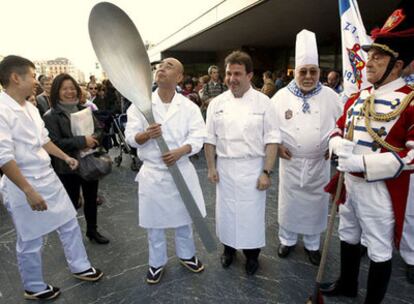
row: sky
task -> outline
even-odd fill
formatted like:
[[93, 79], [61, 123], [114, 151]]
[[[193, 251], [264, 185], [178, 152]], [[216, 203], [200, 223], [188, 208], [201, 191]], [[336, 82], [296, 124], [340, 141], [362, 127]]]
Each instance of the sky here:
[[[6, 56], [12, 54], [22, 56], [32, 60], [48, 60], [63, 57], [70, 59], [76, 67], [82, 70], [88, 76], [95, 71], [95, 64], [97, 60], [90, 41], [87, 27], [89, 14], [93, 6], [102, 1], [92, 0], [0, 0], [0, 55]], [[144, 41], [156, 43], [197, 17], [222, 0], [110, 0], [106, 1], [115, 4], [125, 11], [134, 22]]]

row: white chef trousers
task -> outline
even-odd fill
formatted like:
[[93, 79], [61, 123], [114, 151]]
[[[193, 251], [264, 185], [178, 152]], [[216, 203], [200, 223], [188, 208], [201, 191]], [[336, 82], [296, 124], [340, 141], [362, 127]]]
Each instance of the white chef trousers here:
[[[279, 225], [279, 237], [280, 243], [286, 246], [292, 246], [296, 245], [298, 238], [298, 233], [293, 232], [286, 229]], [[303, 239], [304, 245], [307, 250], [314, 251], [319, 250], [320, 246], [320, 235], [319, 233], [317, 234], [313, 234], [309, 235], [307, 234], [303, 234]]]
[[346, 203], [340, 205], [339, 210], [340, 217], [339, 230], [339, 234], [340, 240], [352, 244], [358, 244], [360, 241], [368, 250], [368, 255], [371, 260], [378, 263], [387, 261], [392, 258], [394, 230], [395, 219], [390, 196], [385, 184], [383, 181], [371, 182], [367, 182], [362, 178], [349, 174], [345, 174], [345, 182], [347, 193]]
[[[25, 291], [38, 292], [45, 290], [47, 286], [43, 279], [42, 264], [42, 258], [41, 253], [43, 245], [43, 237], [27, 241], [23, 241], [17, 236], [16, 251], [19, 271]], [[82, 272], [89, 269], [91, 267], [82, 239], [82, 235], [76, 218], [74, 218], [58, 228], [57, 231], [61, 242], [63, 246], [64, 251], [69, 268], [72, 273]]]
[[[152, 228], [148, 228], [147, 230], [149, 250], [149, 266], [156, 268], [166, 265], [168, 259], [167, 252], [167, 244], [165, 234], [165, 229]], [[191, 225], [186, 225], [175, 228], [175, 235], [176, 255], [181, 259], [189, 259], [195, 256], [195, 247], [193, 238], [193, 234]]]
[[406, 263], [410, 265], [414, 265], [414, 215], [407, 215], [406, 214], [404, 223], [402, 236], [400, 244], [400, 254], [402, 258]]

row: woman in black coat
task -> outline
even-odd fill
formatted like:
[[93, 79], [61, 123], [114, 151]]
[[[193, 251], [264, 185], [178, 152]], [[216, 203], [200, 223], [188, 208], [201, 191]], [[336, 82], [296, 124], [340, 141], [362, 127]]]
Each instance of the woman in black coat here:
[[[60, 74], [53, 81], [50, 95], [51, 105], [51, 109], [45, 113], [43, 117], [45, 125], [49, 132], [49, 136], [56, 145], [71, 157], [78, 158], [81, 151], [86, 152], [99, 146], [102, 135], [102, 131], [96, 120], [94, 134], [90, 136], [73, 136], [71, 129], [70, 115], [84, 109], [79, 103], [79, 99], [81, 95], [81, 89], [75, 80], [69, 74]], [[84, 213], [87, 225], [87, 230], [86, 235], [91, 241], [93, 240], [100, 244], [106, 244], [110, 241], [100, 234], [97, 229], [97, 206], [98, 180], [91, 181], [87, 181], [77, 174], [72, 172], [65, 162], [52, 157], [52, 164], [74, 205], [78, 210], [79, 206], [80, 190], [81, 186], [84, 199]]]

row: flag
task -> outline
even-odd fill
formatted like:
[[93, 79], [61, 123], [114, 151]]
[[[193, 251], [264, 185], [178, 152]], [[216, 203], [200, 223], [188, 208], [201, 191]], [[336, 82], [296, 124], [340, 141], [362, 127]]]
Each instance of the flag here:
[[361, 45], [372, 44], [372, 39], [367, 34], [361, 18], [357, 2], [356, 0], [338, 0], [341, 22], [342, 57], [343, 65], [342, 67], [343, 75], [344, 95], [348, 96], [365, 88], [370, 85], [366, 79], [366, 69], [367, 53], [362, 50]]

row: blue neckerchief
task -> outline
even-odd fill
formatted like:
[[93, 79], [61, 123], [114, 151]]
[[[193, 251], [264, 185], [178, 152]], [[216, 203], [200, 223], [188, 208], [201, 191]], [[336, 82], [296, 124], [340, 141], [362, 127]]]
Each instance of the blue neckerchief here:
[[316, 88], [309, 92], [305, 95], [296, 84], [295, 80], [292, 80], [288, 85], [287, 87], [290, 92], [296, 96], [302, 99], [303, 103], [302, 105], [302, 109], [303, 113], [310, 113], [310, 105], [307, 100], [316, 95], [321, 91], [322, 87], [321, 83], [319, 81], [318, 83], [316, 87]]
[[404, 78], [405, 82], [409, 85], [413, 85], [414, 83], [414, 74], [411, 74], [405, 77]]

